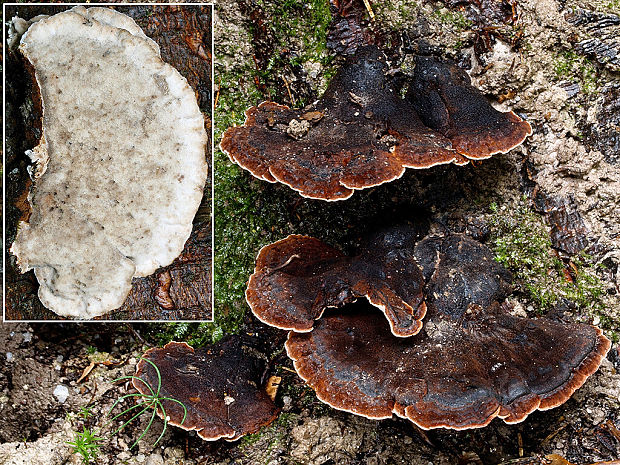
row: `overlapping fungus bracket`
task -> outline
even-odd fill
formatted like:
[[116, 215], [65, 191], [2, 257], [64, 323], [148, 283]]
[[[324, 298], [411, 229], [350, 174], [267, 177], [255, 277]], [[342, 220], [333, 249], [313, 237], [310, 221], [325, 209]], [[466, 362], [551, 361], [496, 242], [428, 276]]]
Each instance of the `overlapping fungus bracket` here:
[[413, 256], [416, 234], [412, 228], [402, 227], [379, 233], [369, 237], [354, 257], [349, 257], [315, 238], [295, 235], [264, 247], [259, 253], [254, 274], [250, 277], [246, 298], [254, 314], [262, 321], [272, 326], [302, 332], [310, 331], [314, 323], [327, 307], [338, 307], [362, 297], [381, 309], [387, 318], [394, 335], [404, 337], [416, 334], [421, 328], [426, 309], [422, 293], [423, 279], [422, 274]]
[[508, 423], [522, 422], [533, 410], [553, 408], [565, 402], [599, 366], [610, 347], [610, 342], [597, 327], [584, 324], [567, 324], [542, 318], [534, 319], [516, 317], [510, 313], [511, 307], [503, 301], [510, 291], [509, 274], [496, 263], [487, 247], [462, 235], [449, 235], [445, 237], [428, 237], [415, 245], [414, 256], [421, 265], [426, 282], [424, 289], [428, 308], [422, 330], [410, 338], [395, 338], [378, 312], [369, 306], [361, 311], [338, 311], [315, 322], [313, 331], [305, 333], [290, 332], [285, 348], [297, 372], [317, 393], [317, 397], [333, 407], [375, 419], [391, 417], [394, 413], [424, 428], [475, 428], [485, 426], [498, 416]]
[[[254, 340], [240, 336], [233, 336], [209, 347], [194, 349], [186, 343], [170, 342], [163, 347], [148, 350], [142, 358], [137, 367], [136, 377], [133, 381], [133, 386], [144, 395], [150, 395], [159, 388], [159, 397], [173, 399], [182, 403], [187, 408], [187, 416], [183, 422], [184, 408], [178, 403], [168, 399], [161, 400], [169, 423], [187, 430], [194, 430], [204, 440], [215, 440], [223, 438], [231, 442], [246, 434], [252, 433], [275, 420], [279, 411], [265, 390], [262, 380], [266, 365], [266, 357], [261, 357]], [[157, 414], [164, 419], [164, 412], [159, 409]], [[161, 385], [157, 371], [153, 365], [160, 371]]]
[[531, 126], [513, 113], [502, 113], [494, 109], [479, 91], [471, 86], [469, 77], [464, 71], [433, 58], [418, 58], [406, 98], [400, 98], [401, 87], [389, 75], [387, 62], [382, 52], [375, 46], [359, 47], [355, 55], [349, 58], [333, 79], [325, 93], [316, 103], [302, 110], [296, 110], [271, 102], [265, 102], [247, 111], [245, 125], [228, 129], [222, 138], [221, 147], [231, 160], [264, 181], [285, 183], [305, 197], [327, 200], [339, 200], [349, 198], [356, 189], [368, 188], [399, 178], [407, 168], [426, 168], [446, 163], [466, 164], [471, 159], [487, 158], [497, 152], [505, 152], [518, 145], [531, 133]]
[[553, 408], [565, 402], [599, 366], [611, 344], [596, 327], [580, 324], [566, 325], [543, 319], [531, 320], [510, 316], [496, 303], [490, 308], [478, 309], [461, 322], [441, 315], [430, 317], [435, 331], [424, 331], [410, 338], [394, 338], [381, 317], [374, 312], [332, 314], [318, 321], [312, 332], [303, 334], [291, 332], [286, 344], [287, 352], [301, 378], [316, 391], [317, 397], [333, 407], [370, 418], [390, 418], [394, 413], [425, 429], [440, 427], [458, 429], [484, 427], [498, 416], [508, 423], [522, 422], [533, 410]]

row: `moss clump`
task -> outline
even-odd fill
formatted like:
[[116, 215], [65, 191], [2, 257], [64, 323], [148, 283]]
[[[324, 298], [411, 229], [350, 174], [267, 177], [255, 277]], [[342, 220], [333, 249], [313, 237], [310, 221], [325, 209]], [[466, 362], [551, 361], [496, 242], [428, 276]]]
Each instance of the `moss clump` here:
[[601, 281], [596, 274], [598, 268], [602, 267], [602, 265], [596, 266], [592, 264], [592, 257], [584, 253], [582, 253], [572, 258], [572, 262], [575, 278], [573, 283], [568, 283], [564, 288], [565, 297], [570, 300], [576, 303], [580, 308], [596, 310], [603, 310], [602, 298], [604, 290], [603, 285]]
[[[269, 463], [273, 460], [272, 451], [278, 446], [285, 446], [284, 442], [289, 436], [289, 429], [292, 424], [297, 421], [298, 416], [292, 413], [281, 413], [277, 419], [271, 424], [260, 429], [258, 432], [244, 436], [240, 441], [239, 448], [242, 450], [247, 449], [250, 453], [255, 454], [260, 450], [260, 457], [252, 456], [253, 463]], [[262, 441], [261, 448], [255, 446]]]
[[[241, 247], [251, 247], [254, 242], [255, 230], [246, 223], [251, 221], [254, 198], [247, 182], [247, 175], [227, 159], [226, 155], [217, 148], [214, 155], [214, 201], [215, 211], [214, 220], [216, 251], [214, 263], [215, 274], [215, 333], [236, 333], [245, 311], [243, 304], [243, 295], [246, 281], [252, 266], [251, 259]], [[229, 127], [242, 124], [244, 120], [244, 111], [253, 103], [261, 100], [261, 96], [252, 80], [244, 80], [232, 73], [220, 73], [219, 95], [215, 121], [215, 140], [219, 142], [224, 131]], [[238, 233], [245, 235], [239, 241], [235, 240]], [[253, 74], [248, 68], [249, 75]]]
[[318, 58], [326, 49], [326, 37], [331, 18], [329, 2], [322, 0], [286, 0], [279, 2], [274, 2], [259, 0], [258, 5], [262, 8], [266, 22], [271, 34], [282, 48], [290, 48], [291, 37], [297, 37], [301, 42], [298, 55], [301, 60]]
[[595, 65], [585, 57], [579, 55], [572, 50], [569, 50], [557, 55], [554, 64], [554, 70], [556, 78], [561, 79], [567, 79], [571, 78], [576, 79], [580, 82], [582, 90], [584, 94], [590, 94], [596, 90], [598, 75]]
[[451, 11], [443, 8], [434, 11], [432, 15], [436, 18], [442, 23], [450, 26], [454, 28], [458, 31], [463, 31], [471, 29], [474, 24], [469, 20], [460, 12], [456, 11]]
[[414, 21], [419, 8], [417, 2], [409, 1], [402, 1], [400, 2], [379, 2], [372, 5], [372, 6], [377, 18], [377, 23], [383, 26], [387, 24], [392, 30], [401, 30], [405, 28]]
[[558, 298], [557, 289], [557, 281], [563, 265], [560, 260], [552, 254], [552, 246], [550, 236], [542, 219], [528, 208], [524, 203], [518, 205], [516, 209], [500, 210], [494, 202], [490, 207], [492, 212], [491, 223], [493, 230], [493, 247], [497, 261], [513, 272], [520, 288], [541, 310], [546, 310], [556, 303]]
[[[215, 153], [214, 175], [215, 235], [216, 251], [214, 263], [215, 271], [215, 324], [213, 325], [220, 334], [238, 333], [247, 307], [244, 297], [247, 280], [253, 269], [256, 252], [271, 239], [276, 241], [276, 236], [271, 236], [272, 225], [283, 224], [282, 216], [286, 213], [286, 209], [274, 209], [278, 204], [274, 198], [274, 204], [268, 205], [256, 187], [257, 182], [247, 172], [232, 164], [221, 150], [217, 149]], [[229, 75], [224, 75], [220, 87], [220, 97], [216, 114], [215, 140], [219, 142], [224, 131], [229, 127], [243, 123], [245, 109], [260, 100], [258, 91], [253, 83], [247, 82], [239, 86], [239, 79]]]
[[[255, 256], [260, 247], [289, 233], [288, 220], [291, 194], [283, 189], [264, 186], [245, 171], [232, 164], [221, 150], [216, 149], [214, 156], [214, 220], [216, 251], [214, 266], [216, 271], [214, 279], [215, 321], [207, 331], [214, 340], [224, 334], [235, 333], [240, 330], [247, 307], [244, 296], [247, 280], [253, 269]], [[254, 37], [267, 37], [272, 47], [266, 65], [259, 69], [253, 60], [236, 66], [233, 70], [224, 72], [216, 65], [215, 81], [219, 86], [215, 111], [215, 142], [219, 142], [226, 128], [244, 123], [246, 109], [268, 98], [285, 103], [290, 99], [282, 79], [294, 68], [309, 62], [320, 63], [323, 82], [333, 74], [334, 70], [330, 65], [332, 58], [326, 52], [326, 32], [331, 19], [328, 2], [323, 0], [271, 2], [260, 1], [255, 4], [261, 15], [261, 31], [250, 31]], [[306, 102], [303, 97], [295, 96], [296, 89], [291, 83], [290, 87], [296, 106], [303, 106]], [[258, 27], [256, 21], [251, 21], [250, 29]]]
[[241, 448], [246, 447], [254, 444], [266, 434], [264, 433], [271, 433], [279, 429], [285, 429], [289, 427], [292, 423], [298, 419], [298, 415], [292, 413], [284, 412], [286, 413], [281, 413], [275, 421], [269, 425], [262, 427], [258, 432], [246, 435], [241, 440]]
[[[293, 74], [307, 63], [319, 63], [324, 70], [322, 74], [323, 79], [322, 92], [333, 74], [334, 69], [332, 65], [333, 57], [327, 51], [327, 34], [331, 18], [329, 2], [322, 0], [288, 0], [277, 2], [259, 0], [255, 6], [260, 9], [262, 20], [259, 26], [252, 21], [250, 28], [253, 36], [269, 38], [268, 56], [264, 56], [264, 51], [258, 51], [257, 55], [261, 56], [262, 66], [254, 72], [259, 81], [264, 85], [265, 97], [297, 107], [302, 107], [309, 103], [306, 96], [295, 96], [294, 83], [286, 81], [286, 76]], [[261, 27], [259, 31], [254, 29]]]
[[[548, 229], [542, 218], [531, 210], [524, 199], [513, 208], [504, 207], [501, 211], [495, 203], [490, 205], [491, 215], [492, 239], [496, 260], [513, 272], [518, 290], [527, 296], [541, 313], [549, 309], [562, 298], [572, 301], [582, 310], [595, 313], [602, 310], [603, 285], [596, 273], [596, 267], [591, 264], [591, 258], [584, 254], [570, 258], [570, 272], [554, 251]], [[566, 273], [572, 276], [569, 279]]]
[[224, 331], [220, 325], [205, 322], [201, 323], [149, 323], [145, 325], [145, 330], [143, 335], [147, 341], [158, 346], [162, 346], [172, 341], [184, 341], [193, 347], [199, 347], [214, 343], [220, 340], [224, 336]]

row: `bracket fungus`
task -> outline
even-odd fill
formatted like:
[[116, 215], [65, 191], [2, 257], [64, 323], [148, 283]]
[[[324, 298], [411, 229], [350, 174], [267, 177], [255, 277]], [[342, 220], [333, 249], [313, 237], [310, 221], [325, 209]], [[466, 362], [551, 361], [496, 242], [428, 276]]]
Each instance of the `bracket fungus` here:
[[[132, 381], [135, 388], [144, 395], [153, 395], [148, 386], [155, 389], [159, 386], [159, 395], [169, 423], [186, 430], [195, 431], [202, 439], [211, 441], [223, 438], [231, 442], [246, 434], [254, 433], [263, 426], [270, 424], [277, 417], [279, 410], [268, 395], [262, 379], [266, 369], [266, 358], [260, 357], [260, 353], [247, 337], [229, 337], [210, 347], [194, 349], [186, 343], [171, 342], [160, 348], [149, 349], [142, 357], [157, 366], [161, 380], [159, 384], [157, 369], [143, 359], [137, 365], [136, 377]], [[187, 413], [183, 421], [185, 411], [179, 403], [164, 398], [176, 399], [186, 407]], [[157, 410], [158, 415], [163, 419], [163, 411]]]
[[468, 159], [485, 159], [497, 153], [505, 153], [519, 145], [532, 133], [531, 125], [512, 112], [501, 113], [491, 105], [480, 91], [471, 85], [471, 79], [465, 71], [454, 65], [442, 62], [434, 58], [418, 56], [415, 60], [416, 64], [414, 76], [405, 98], [410, 101], [425, 125], [439, 132], [450, 140], [453, 149]]
[[438, 428], [466, 429], [487, 426], [496, 416], [511, 424], [522, 421], [534, 410], [553, 408], [565, 402], [599, 366], [609, 347], [609, 342], [596, 327], [580, 324], [566, 325], [543, 319], [531, 320], [510, 316], [496, 303], [489, 308], [476, 307], [461, 321], [438, 314], [430, 319], [437, 329], [432, 336], [426, 331], [407, 339], [397, 339], [392, 336], [381, 317], [373, 313], [330, 315], [319, 321], [312, 332], [304, 334], [290, 332], [286, 348], [300, 377], [315, 390], [319, 399], [336, 408], [374, 419], [390, 418], [394, 413], [425, 429]]
[[127, 296], [133, 276], [148, 276], [159, 267], [170, 264], [181, 251], [192, 229], [192, 221], [201, 201], [207, 173], [205, 152], [207, 141], [203, 118], [192, 89], [175, 69], [161, 60], [157, 44], [146, 36], [130, 17], [106, 8], [85, 8], [81, 6], [37, 21], [22, 36], [19, 49], [32, 67], [43, 107], [43, 133], [39, 145], [28, 154], [36, 164], [33, 176], [35, 183], [28, 197], [32, 208], [28, 222], [20, 223], [12, 250], [23, 273], [33, 268], [40, 285], [39, 298], [44, 305], [59, 315], [81, 318], [92, 318], [119, 307]]
[[262, 180], [284, 183], [305, 197], [326, 200], [341, 200], [350, 197], [356, 189], [369, 188], [401, 177], [406, 168], [426, 168], [446, 163], [466, 164], [471, 159], [486, 158], [497, 152], [505, 152], [518, 145], [531, 133], [531, 125], [511, 112], [504, 113], [494, 110], [481, 93], [473, 88], [466, 73], [433, 58], [419, 58], [406, 97], [400, 98], [401, 85], [390, 74], [386, 56], [375, 46], [363, 46], [346, 61], [321, 98], [309, 107], [297, 110], [268, 101], [247, 110], [244, 125], [227, 129], [220, 144], [231, 160]]
[[[489, 248], [463, 235], [453, 234], [442, 237], [431, 236], [416, 243], [413, 236], [385, 256], [404, 260], [421, 269], [424, 281], [423, 294], [427, 307], [420, 330], [415, 335], [405, 338], [396, 338], [381, 315], [369, 306], [361, 311], [357, 308], [344, 308], [326, 315], [301, 332], [286, 320], [296, 318], [288, 313], [299, 299], [313, 304], [312, 298], [324, 291], [317, 283], [301, 285], [297, 280], [321, 277], [307, 271], [330, 269], [335, 261], [348, 260], [315, 239], [292, 235], [267, 252], [281, 248], [287, 252], [276, 260], [261, 252], [260, 280], [267, 278], [266, 284], [247, 292], [249, 296], [262, 296], [274, 312], [281, 311], [280, 327], [293, 327], [286, 343], [286, 350], [301, 378], [316, 391], [318, 398], [336, 408], [375, 419], [390, 418], [394, 413], [426, 429], [440, 427], [458, 429], [482, 427], [498, 417], [509, 423], [522, 422], [533, 410], [553, 408], [565, 402], [599, 366], [610, 347], [610, 342], [598, 328], [585, 324], [568, 324], [543, 318], [522, 318], [511, 314], [512, 307], [505, 300], [511, 291], [510, 273], [494, 260]], [[379, 237], [406, 236], [407, 227], [386, 229]], [[291, 244], [312, 244], [314, 253], [300, 254], [301, 248], [289, 248]], [[297, 254], [300, 263], [291, 260]], [[286, 303], [277, 305], [278, 298]], [[294, 295], [303, 289], [301, 296]]]
[[254, 274], [250, 277], [246, 295], [246, 299], [256, 317], [265, 323], [279, 328], [301, 332], [311, 331], [314, 323], [328, 307], [337, 307], [364, 297], [384, 312], [394, 335], [404, 337], [413, 335], [420, 331], [426, 310], [422, 292], [424, 282], [421, 271], [412, 255], [416, 236], [414, 230], [406, 227], [394, 229], [371, 236], [354, 257], [349, 257], [315, 238], [293, 235], [262, 248], [258, 255]]

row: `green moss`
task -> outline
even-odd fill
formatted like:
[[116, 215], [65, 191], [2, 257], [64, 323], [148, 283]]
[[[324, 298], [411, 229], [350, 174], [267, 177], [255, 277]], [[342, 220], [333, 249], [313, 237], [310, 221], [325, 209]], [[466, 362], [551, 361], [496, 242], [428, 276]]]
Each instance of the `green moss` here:
[[584, 60], [584, 63], [582, 63], [579, 70], [579, 74], [581, 78], [582, 85], [584, 93], [591, 94], [595, 92], [597, 88], [597, 84], [598, 76], [597, 70], [594, 65], [590, 62]]
[[513, 272], [521, 290], [531, 298], [540, 310], [546, 310], [557, 302], [557, 277], [562, 268], [562, 262], [552, 254], [552, 246], [548, 231], [542, 219], [532, 211], [523, 203], [515, 209], [501, 211], [495, 204], [491, 204], [491, 224], [493, 228], [493, 241], [496, 260]]
[[575, 79], [579, 81], [581, 85], [581, 90], [586, 94], [591, 94], [596, 90], [597, 86], [598, 73], [594, 64], [585, 57], [579, 55], [572, 50], [568, 50], [557, 55], [554, 64], [554, 71], [557, 79]]
[[411, 1], [389, 1], [376, 3], [372, 6], [377, 19], [377, 24], [383, 25], [388, 24], [391, 29], [396, 30], [401, 30], [405, 28], [415, 20], [418, 9], [417, 2]]
[[463, 31], [471, 29], [472, 25], [473, 25], [471, 21], [466, 18], [461, 12], [456, 11], [452, 11], [442, 8], [443, 9], [438, 9], [433, 12], [432, 16], [438, 19], [442, 23], [454, 27], [458, 31]]
[[605, 7], [613, 13], [616, 14], [620, 14], [620, 0], [610, 0], [612, 1], [608, 1], [605, 5]]
[[149, 323], [144, 326], [143, 336], [149, 342], [158, 346], [162, 346], [171, 341], [183, 341], [194, 347], [198, 347], [217, 342], [224, 335], [221, 327], [212, 323], [187, 323]]
[[554, 71], [557, 77], [561, 78], [566, 77], [572, 74], [573, 68], [579, 57], [574, 51], [570, 50], [558, 55], [555, 61], [554, 66]]
[[[230, 162], [225, 154], [217, 148], [214, 155], [214, 196], [215, 212], [214, 219], [216, 251], [215, 262], [215, 321], [213, 334], [237, 333], [240, 329], [247, 309], [244, 296], [247, 280], [253, 269], [256, 252], [264, 245], [280, 238], [288, 232], [284, 225], [288, 223], [287, 204], [290, 198], [288, 192], [281, 191], [281, 195], [263, 192], [263, 186], [245, 171]], [[215, 142], [219, 142], [224, 131], [231, 126], [244, 124], [244, 110], [268, 98], [278, 100], [277, 95], [288, 97], [282, 78], [292, 66], [299, 66], [308, 61], [321, 63], [323, 81], [329, 80], [336, 70], [330, 65], [332, 58], [326, 51], [326, 32], [331, 19], [328, 2], [321, 0], [286, 0], [282, 2], [266, 2], [261, 0], [257, 4], [262, 10], [263, 27], [267, 29], [267, 35], [275, 41], [275, 48], [265, 67], [257, 71], [254, 61], [246, 63], [229, 72], [223, 72], [216, 67], [215, 81], [219, 83], [218, 103], [215, 112]], [[306, 99], [297, 97], [294, 102], [298, 107], [307, 104]], [[256, 84], [261, 83], [260, 91]]]
[[541, 313], [549, 309], [562, 298], [572, 301], [583, 311], [597, 314], [603, 310], [602, 298], [603, 294], [603, 285], [597, 274], [597, 268], [591, 263], [591, 258], [583, 254], [571, 258], [573, 277], [571, 281], [565, 277], [565, 265], [554, 252], [547, 226], [541, 217], [528, 208], [525, 198], [518, 205], [500, 210], [496, 204], [490, 205], [493, 247], [497, 260], [513, 272], [517, 289], [527, 296]]
[[283, 47], [288, 47], [291, 39], [291, 32], [303, 32], [298, 36], [302, 41], [304, 46], [301, 51], [303, 56], [311, 57], [324, 51], [326, 47], [326, 38], [327, 30], [331, 21], [329, 2], [321, 0], [286, 0], [278, 2], [260, 0], [256, 3], [263, 9], [265, 22], [271, 33]]
[[[274, 49], [265, 66], [255, 72], [261, 83], [267, 84], [266, 97], [273, 99], [286, 93], [288, 98], [288, 90], [284, 91], [285, 86], [283, 77], [287, 75], [285, 71], [303, 65], [307, 62], [314, 62], [319, 63], [324, 67], [330, 68], [333, 57], [327, 53], [326, 42], [327, 32], [331, 19], [329, 3], [323, 0], [286, 0], [282, 2], [271, 2], [260, 0], [256, 4], [261, 10], [263, 21], [260, 26], [262, 36], [268, 36], [273, 41]], [[299, 108], [307, 103], [304, 99], [288, 102]], [[253, 22], [250, 28], [258, 27]]]
[[596, 273], [598, 268], [602, 267], [602, 265], [596, 266], [592, 264], [592, 257], [583, 253], [572, 258], [572, 262], [575, 268], [575, 278], [573, 283], [568, 283], [564, 287], [565, 297], [574, 302], [581, 308], [589, 308], [596, 311], [602, 310], [602, 298], [604, 290], [603, 285]]
[[620, 320], [612, 318], [610, 316], [602, 314], [598, 314], [600, 320], [599, 325], [604, 331], [605, 329], [605, 334], [612, 342], [616, 344], [620, 342], [620, 333], [617, 331], [620, 326]]
[[[214, 176], [215, 234], [216, 252], [214, 265], [215, 271], [215, 325], [217, 333], [237, 333], [245, 311], [243, 295], [247, 278], [251, 272], [252, 262], [243, 247], [252, 247], [255, 242], [255, 229], [248, 224], [253, 216], [254, 197], [247, 183], [247, 175], [230, 162], [218, 147], [215, 152]], [[216, 109], [215, 140], [219, 142], [224, 131], [229, 127], [242, 124], [244, 120], [244, 111], [252, 104], [257, 104], [262, 98], [253, 82], [246, 77], [253, 74], [248, 68], [245, 81], [241, 79], [242, 74], [219, 74], [220, 86], [218, 105]], [[240, 231], [244, 237], [236, 236]]]
[[[262, 448], [263, 452], [261, 458], [264, 459], [264, 464], [268, 463], [272, 460], [271, 453], [273, 449], [288, 437], [290, 425], [298, 420], [298, 415], [291, 413], [281, 413], [277, 419], [271, 424], [262, 428], [257, 433], [249, 434], [241, 438], [239, 446], [242, 450], [256, 445], [259, 441], [263, 440], [266, 444]], [[252, 449], [252, 452], [256, 453], [256, 449]], [[256, 460], [257, 457], [252, 458]]]
[[298, 415], [289, 412], [281, 413], [275, 421], [269, 425], [262, 428], [257, 433], [251, 434], [247, 436], [247, 441], [243, 442], [255, 443], [257, 439], [259, 439], [262, 434], [269, 431], [273, 431], [282, 428], [286, 429], [294, 422], [296, 422], [298, 418]]

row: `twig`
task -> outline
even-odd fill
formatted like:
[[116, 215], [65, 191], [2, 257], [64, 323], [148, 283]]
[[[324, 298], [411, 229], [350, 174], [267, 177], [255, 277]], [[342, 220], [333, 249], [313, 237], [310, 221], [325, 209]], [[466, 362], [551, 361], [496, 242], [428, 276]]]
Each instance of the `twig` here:
[[289, 84], [285, 77], [283, 75], [282, 78], [285, 84], [292, 106], [296, 105], [295, 104], [295, 101], [292, 95]]
[[369, 0], [363, 0], [365, 6], [369, 14], [371, 21], [373, 21], [375, 20], [375, 16], [371, 6]]
[[220, 75], [218, 82], [218, 88], [214, 101], [213, 108], [216, 109], [218, 104], [220, 92], [221, 86], [221, 77]]
[[145, 340], [135, 328], [130, 324], [126, 324], [126, 326], [130, 331], [134, 337], [136, 339], [142, 344], [147, 346], [149, 347], [153, 347], [153, 344], [152, 344]]

